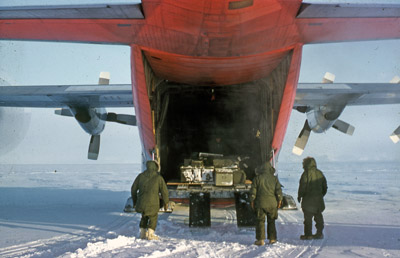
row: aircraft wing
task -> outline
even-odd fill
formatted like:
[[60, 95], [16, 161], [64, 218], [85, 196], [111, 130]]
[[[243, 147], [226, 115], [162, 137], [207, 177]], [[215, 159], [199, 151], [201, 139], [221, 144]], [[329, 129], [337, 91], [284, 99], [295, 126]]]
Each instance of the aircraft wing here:
[[65, 108], [69, 106], [79, 106], [91, 108], [106, 107], [133, 107], [132, 89], [130, 84], [112, 84], [108, 85], [88, 85], [54, 86], [0, 86], [0, 106], [15, 107], [27, 107], [50, 108]]
[[[149, 42], [155, 42], [159, 44], [162, 40], [152, 34], [163, 26], [153, 21], [147, 25], [144, 14], [157, 15], [157, 2], [142, 0], [142, 3], [118, 4], [97, 4], [54, 6], [0, 7], [0, 21], [1, 39], [18, 40], [30, 40], [76, 42], [115, 44], [135, 44], [143, 46], [149, 46]], [[314, 4], [302, 3], [293, 24], [298, 30], [299, 42], [306, 44], [315, 43], [387, 39], [400, 38], [400, 4], [385, 5], [379, 4]], [[187, 38], [191, 43], [197, 37], [189, 33]], [[252, 1], [236, 1], [240, 2], [254, 2]], [[175, 35], [172, 30], [170, 35]], [[285, 1], [281, 1], [283, 6]]]
[[130, 44], [144, 22], [143, 8], [141, 3], [135, 3], [123, 4], [93, 4], [71, 5], [20, 6], [6, 7], [0, 7], [0, 32], [1, 39], [20, 40], [60, 41], [111, 44]]
[[140, 3], [134, 3], [132, 4], [93, 4], [71, 5], [59, 5], [23, 6], [1, 7], [0, 10], [0, 15], [1, 19], [143, 19], [144, 17], [142, 12]]
[[[37, 86], [0, 86], [0, 106], [17, 107], [61, 108], [71, 106], [100, 107], [133, 107], [132, 89], [130, 84], [112, 84], [108, 85], [93, 85]], [[295, 99], [294, 107], [309, 106], [317, 106], [341, 104], [342, 105], [366, 105], [389, 104], [400, 104], [400, 84], [390, 83], [335, 83], [331, 84], [323, 83], [299, 83]]]
[[298, 27], [300, 36], [304, 44], [349, 41], [371, 40], [384, 39], [394, 39], [400, 37], [400, 4], [385, 5], [379, 4], [311, 4], [303, 3], [296, 18], [296, 24]]
[[400, 104], [400, 84], [390, 83], [335, 83], [331, 84], [323, 83], [299, 83], [298, 86], [295, 99], [294, 107], [309, 106], [338, 105], [365, 105], [388, 104]]

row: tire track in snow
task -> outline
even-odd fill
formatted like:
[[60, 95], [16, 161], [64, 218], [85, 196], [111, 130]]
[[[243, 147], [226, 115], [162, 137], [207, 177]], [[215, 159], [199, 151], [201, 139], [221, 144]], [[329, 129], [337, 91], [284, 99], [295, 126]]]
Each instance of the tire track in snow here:
[[48, 239], [34, 241], [18, 245], [11, 246], [0, 249], [0, 257], [16, 257], [25, 256], [38, 255], [42, 255], [48, 250], [49, 246], [57, 245], [58, 246], [63, 245], [63, 243], [76, 242], [80, 241], [86, 238], [88, 232], [82, 231], [72, 233], [76, 236], [69, 234], [67, 234]]
[[18, 257], [25, 256], [30, 257], [30, 256], [53, 257], [58, 256], [63, 254], [86, 246], [89, 242], [107, 238], [107, 237], [117, 237], [115, 231], [122, 228], [127, 224], [132, 221], [132, 217], [136, 215], [132, 216], [120, 213], [119, 217], [104, 228], [100, 228], [100, 226], [89, 226], [87, 230], [81, 230], [46, 239], [38, 240], [18, 245], [11, 246], [3, 248], [0, 248], [0, 257]]
[[300, 240], [299, 237], [303, 232], [303, 219], [302, 214], [294, 211], [283, 211], [279, 213], [278, 223], [281, 222], [281, 226], [278, 228], [282, 230], [282, 234], [278, 232], [279, 235], [283, 235], [284, 237], [282, 241], [286, 242], [286, 251], [284, 256], [289, 257], [313, 257], [318, 255], [323, 247], [326, 240]]
[[[306, 240], [301, 240], [303, 241], [307, 244], [305, 245], [303, 245], [303, 247], [298, 254], [293, 253], [294, 257], [298, 258], [299, 257], [314, 257], [318, 256], [325, 243], [326, 240], [310, 240], [312, 241]], [[296, 251], [296, 250], [297, 249], [293, 250]]]
[[[304, 247], [305, 242], [298, 240], [293, 240], [291, 232], [282, 232], [286, 239], [273, 245], [267, 245], [259, 247], [253, 245], [255, 229], [244, 229], [231, 226], [236, 223], [236, 213], [234, 209], [218, 210], [213, 215], [213, 220], [211, 228], [191, 228], [184, 224], [182, 219], [170, 221], [168, 213], [160, 215], [158, 231], [161, 237], [161, 241], [146, 241], [137, 239], [131, 229], [138, 229], [138, 222], [140, 218], [140, 213], [127, 214], [121, 213], [119, 217], [105, 227], [93, 226], [89, 227], [87, 231], [74, 232], [75, 235], [68, 234], [46, 240], [36, 241], [22, 245], [10, 247], [2, 252], [0, 256], [9, 257], [23, 256], [28, 257], [34, 256], [49, 257], [59, 256], [64, 257], [81, 257], [94, 256], [107, 257], [111, 256], [124, 257], [240, 257], [312, 257], [318, 254], [321, 248], [310, 243]], [[291, 212], [281, 212], [279, 221], [283, 224], [282, 228], [293, 231], [294, 224], [298, 224], [298, 220]]]

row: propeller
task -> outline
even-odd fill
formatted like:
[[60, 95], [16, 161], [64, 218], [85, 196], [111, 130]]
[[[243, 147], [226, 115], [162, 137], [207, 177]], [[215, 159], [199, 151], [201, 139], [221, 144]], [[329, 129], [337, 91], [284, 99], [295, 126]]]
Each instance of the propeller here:
[[[112, 112], [108, 112], [110, 113], [107, 113], [106, 121], [114, 122], [122, 124], [135, 126], [136, 124], [136, 117], [132, 115], [118, 114]], [[100, 144], [100, 134], [96, 135], [92, 135], [90, 140], [88, 152], [88, 159], [95, 160], [97, 160], [99, 154]], [[101, 85], [109, 85], [110, 77], [110, 73], [108, 72], [101, 72], [99, 77], [99, 81], [98, 84]]]
[[[292, 150], [293, 153], [300, 156], [303, 152], [308, 141], [311, 131], [320, 132], [327, 129], [331, 126], [341, 132], [350, 135], [352, 135], [355, 129], [355, 127], [337, 118], [343, 110], [337, 110], [333, 109], [325, 113], [320, 114], [321, 120], [317, 119], [315, 121], [312, 119], [311, 125], [313, 128], [310, 127], [310, 124], [307, 118], [302, 129], [298, 137]], [[325, 83], [333, 83], [335, 79], [335, 75], [328, 72], [324, 75], [322, 82]], [[309, 107], [302, 107], [296, 109], [300, 112], [309, 114], [315, 111], [318, 107], [311, 108]], [[322, 119], [326, 122], [314, 122], [317, 121], [321, 121]], [[336, 119], [336, 120], [332, 125], [332, 121]], [[320, 129], [316, 129], [317, 126]]]
[[[91, 135], [88, 152], [88, 159], [97, 160], [99, 154], [100, 144], [100, 134], [104, 129], [106, 121], [111, 122], [119, 123], [125, 125], [136, 126], [137, 124], [136, 116], [132, 115], [121, 114], [117, 114], [112, 112], [107, 113], [105, 108], [77, 107], [71, 106], [70, 108], [66, 108], [60, 109], [55, 110], [55, 114], [65, 116], [71, 116], [75, 118], [81, 127], [83, 129], [89, 134]], [[100, 75], [98, 85], [108, 85], [110, 80], [110, 72], [101, 72]]]

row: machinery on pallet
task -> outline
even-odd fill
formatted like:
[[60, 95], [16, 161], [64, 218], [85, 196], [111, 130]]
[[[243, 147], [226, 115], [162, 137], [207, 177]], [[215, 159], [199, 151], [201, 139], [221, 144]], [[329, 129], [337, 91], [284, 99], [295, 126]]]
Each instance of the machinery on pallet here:
[[203, 153], [199, 153], [199, 159], [184, 159], [184, 165], [180, 167], [181, 177], [181, 182], [186, 183], [196, 183], [219, 186], [231, 186], [240, 184], [244, 184], [246, 179], [246, 175], [244, 171], [239, 168], [240, 157], [236, 158], [223, 158], [223, 155], [219, 154]]
[[[246, 179], [246, 173], [241, 169], [240, 164], [245, 158], [237, 157], [222, 157], [224, 155], [208, 153], [199, 153], [198, 159], [185, 159], [183, 164], [180, 168], [180, 182], [168, 182], [170, 199], [176, 202], [189, 203], [189, 226], [194, 227], [201, 227], [210, 226], [211, 222], [210, 211], [211, 206], [218, 207], [227, 207], [235, 205], [238, 226], [255, 226], [255, 216], [249, 201], [249, 191], [251, 187], [251, 181]], [[294, 199], [289, 195], [284, 194], [284, 201], [283, 209], [297, 209]]]

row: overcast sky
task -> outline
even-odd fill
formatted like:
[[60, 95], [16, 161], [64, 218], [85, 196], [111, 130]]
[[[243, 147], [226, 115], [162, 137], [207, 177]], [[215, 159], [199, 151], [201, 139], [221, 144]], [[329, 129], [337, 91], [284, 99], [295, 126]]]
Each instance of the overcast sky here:
[[[7, 41], [0, 41], [0, 78], [12, 85], [53, 85], [76, 84], [96, 84], [100, 71], [109, 71], [111, 75], [111, 83], [130, 83], [130, 48], [125, 46], [84, 44]], [[400, 143], [394, 145], [388, 136], [400, 125], [400, 105], [384, 105], [369, 107], [346, 107], [340, 119], [352, 124], [356, 129], [353, 136], [345, 135], [333, 129], [321, 134], [312, 134], [307, 147], [300, 159], [291, 152], [292, 147], [306, 119], [305, 115], [293, 110], [286, 137], [280, 156], [280, 162], [289, 161], [299, 161], [305, 156], [311, 155], [320, 160], [400, 160]], [[300, 78], [300, 82], [320, 82], [326, 71], [336, 74], [336, 82], [388, 82], [396, 75], [400, 76], [400, 39], [383, 41], [314, 45], [304, 47]], [[31, 163], [94, 163], [86, 159], [90, 136], [84, 132], [73, 118], [56, 116], [52, 109], [26, 109], [31, 114], [27, 132], [17, 147], [8, 153], [0, 152], [0, 163], [6, 164]], [[141, 146], [136, 127], [132, 127], [108, 123], [102, 135], [99, 159], [96, 163], [140, 163]], [[134, 114], [134, 109], [109, 109], [114, 112]], [[4, 129], [4, 124], [11, 125], [2, 119], [0, 114], [0, 130]], [[11, 131], [23, 131], [17, 124]], [[0, 134], [0, 143], [7, 140]], [[28, 1], [36, 4], [41, 1]], [[49, 4], [55, 1], [44, 1]]]

